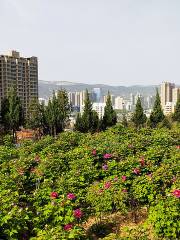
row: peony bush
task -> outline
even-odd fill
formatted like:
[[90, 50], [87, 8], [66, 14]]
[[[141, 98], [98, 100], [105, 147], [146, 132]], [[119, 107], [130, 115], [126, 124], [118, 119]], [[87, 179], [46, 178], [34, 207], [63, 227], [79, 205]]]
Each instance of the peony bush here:
[[[117, 214], [130, 218], [136, 225], [141, 210], [146, 209], [146, 213], [142, 225], [134, 229], [125, 229], [133, 239], [148, 239], [148, 234], [153, 235], [155, 239], [179, 239], [179, 214], [180, 188], [179, 180], [180, 142], [180, 129], [177, 127], [171, 130], [167, 129], [141, 129], [137, 131], [131, 128], [126, 128], [118, 125], [103, 132], [92, 134], [84, 134], [76, 132], [70, 133], [62, 133], [55, 139], [48, 136], [36, 142], [26, 141], [18, 148], [9, 144], [0, 147], [0, 197], [1, 201], [0, 208], [0, 239], [93, 239], [95, 232], [90, 235], [86, 226], [92, 219], [95, 223], [95, 228], [99, 235], [102, 224], [104, 230], [103, 236], [109, 233], [109, 226], [103, 223], [104, 219]], [[114, 232], [111, 226], [109, 240], [113, 236], [119, 237], [118, 232]]]

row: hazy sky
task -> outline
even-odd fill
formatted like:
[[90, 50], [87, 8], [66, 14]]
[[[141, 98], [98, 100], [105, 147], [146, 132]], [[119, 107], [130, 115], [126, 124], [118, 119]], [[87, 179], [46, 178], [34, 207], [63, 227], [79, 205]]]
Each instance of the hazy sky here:
[[29, 56], [36, 55], [39, 59], [39, 79], [54, 81], [68, 81], [88, 83], [104, 83], [113, 85], [152, 84], [158, 84], [165, 80], [171, 81], [175, 83], [180, 83], [180, 0], [0, 0], [0, 54], [12, 49], [20, 51], [25, 56]]

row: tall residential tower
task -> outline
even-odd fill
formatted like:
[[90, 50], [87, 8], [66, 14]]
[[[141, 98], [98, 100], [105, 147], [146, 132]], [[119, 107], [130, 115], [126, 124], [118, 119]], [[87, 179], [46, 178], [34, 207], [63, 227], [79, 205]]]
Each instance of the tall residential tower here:
[[19, 52], [13, 51], [12, 51], [8, 54], [4, 55], [0, 55], [0, 108], [1, 106], [2, 100], [3, 98], [8, 96], [8, 93], [11, 87], [15, 88], [18, 95], [21, 101], [24, 111], [25, 116], [27, 114], [28, 106], [32, 99], [38, 99], [38, 62], [37, 57], [31, 57], [27, 58], [21, 57]]

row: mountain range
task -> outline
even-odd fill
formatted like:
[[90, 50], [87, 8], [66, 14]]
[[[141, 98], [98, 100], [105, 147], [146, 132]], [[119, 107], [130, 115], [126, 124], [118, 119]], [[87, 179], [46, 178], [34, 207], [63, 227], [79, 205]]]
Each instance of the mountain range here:
[[103, 84], [89, 84], [79, 83], [64, 81], [49, 81], [39, 80], [39, 97], [47, 99], [52, 95], [53, 91], [57, 91], [59, 89], [65, 89], [68, 91], [72, 92], [81, 91], [87, 89], [90, 91], [94, 88], [100, 88], [102, 92], [102, 95], [106, 95], [109, 90], [112, 95], [126, 97], [130, 95], [130, 93], [135, 94], [139, 93], [145, 96], [154, 95], [155, 95], [156, 88], [159, 88], [159, 85], [153, 85], [145, 86], [141, 85], [125, 86], [114, 86]]

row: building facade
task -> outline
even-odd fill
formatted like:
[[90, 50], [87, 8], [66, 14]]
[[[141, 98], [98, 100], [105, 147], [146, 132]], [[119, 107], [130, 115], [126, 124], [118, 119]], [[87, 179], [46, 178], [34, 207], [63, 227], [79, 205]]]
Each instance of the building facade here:
[[7, 97], [9, 92], [11, 88], [15, 88], [17, 93], [17, 95], [20, 99], [22, 104], [25, 116], [27, 115], [28, 107], [31, 101], [31, 100], [36, 99], [38, 100], [38, 62], [37, 57], [31, 57], [27, 58], [21, 57], [19, 52], [13, 51], [6, 55], [0, 55], [0, 108], [3, 98]]
[[161, 104], [164, 111], [165, 109], [166, 103], [168, 102], [172, 102], [172, 91], [174, 87], [175, 89], [175, 84], [168, 82], [163, 82], [161, 85]]

